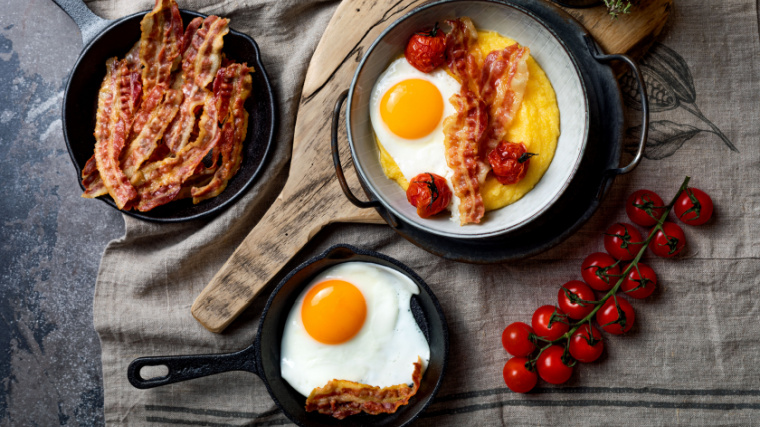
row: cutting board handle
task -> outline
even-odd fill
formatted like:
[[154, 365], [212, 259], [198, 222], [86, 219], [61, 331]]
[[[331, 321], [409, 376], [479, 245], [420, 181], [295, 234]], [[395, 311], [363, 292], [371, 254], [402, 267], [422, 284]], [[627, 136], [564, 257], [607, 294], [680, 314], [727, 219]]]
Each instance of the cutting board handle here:
[[208, 330], [218, 333], [225, 329], [250, 303], [292, 257], [299, 252], [314, 235], [330, 222], [325, 216], [314, 216], [312, 206], [299, 197], [285, 197], [281, 194], [264, 216], [195, 300], [191, 309], [193, 316]]

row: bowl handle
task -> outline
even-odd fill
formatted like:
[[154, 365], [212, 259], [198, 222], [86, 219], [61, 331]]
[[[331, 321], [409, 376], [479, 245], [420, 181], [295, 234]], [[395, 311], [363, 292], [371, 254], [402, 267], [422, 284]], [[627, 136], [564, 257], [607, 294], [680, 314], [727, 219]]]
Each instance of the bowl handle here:
[[348, 90], [344, 90], [339, 96], [334, 108], [332, 117], [331, 138], [331, 145], [333, 160], [338, 180], [342, 190], [351, 203], [360, 208], [376, 208], [379, 214], [394, 228], [398, 228], [398, 222], [395, 217], [382, 206], [379, 201], [375, 200], [362, 201], [353, 194], [346, 181], [339, 155], [338, 138], [338, 132], [341, 108], [348, 95]]
[[611, 55], [600, 54], [596, 44], [587, 33], [584, 38], [591, 54], [596, 60], [603, 63], [607, 63], [616, 60], [622, 61], [629, 66], [634, 75], [639, 88], [641, 103], [642, 120], [640, 138], [637, 151], [632, 161], [626, 166], [607, 170], [605, 174], [608, 179], [621, 174], [625, 174], [632, 171], [639, 163], [643, 155], [648, 136], [649, 118], [649, 110], [645, 84], [640, 72], [638, 65], [628, 56], [619, 54]]
[[[130, 383], [138, 389], [147, 389], [206, 376], [224, 372], [239, 370], [251, 372], [261, 377], [261, 372], [257, 364], [255, 344], [237, 352], [221, 354], [144, 357], [133, 360], [128, 367], [127, 377]], [[140, 370], [147, 366], [165, 366], [169, 369], [167, 374], [160, 377], [145, 379], [140, 375]]]
[[90, 11], [82, 0], [52, 0], [73, 19], [80, 30], [84, 46], [88, 45], [95, 37], [99, 33], [114, 21], [101, 18]]

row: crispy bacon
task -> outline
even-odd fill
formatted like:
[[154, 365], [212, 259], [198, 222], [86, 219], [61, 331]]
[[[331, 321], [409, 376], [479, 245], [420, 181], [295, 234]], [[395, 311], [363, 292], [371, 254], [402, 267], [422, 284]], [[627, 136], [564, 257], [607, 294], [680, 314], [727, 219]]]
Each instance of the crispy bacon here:
[[107, 61], [107, 73], [100, 90], [95, 135], [96, 140], [95, 151], [95, 157], [97, 168], [104, 185], [115, 202], [120, 209], [136, 196], [135, 190], [119, 166], [119, 159], [125, 143], [141, 93], [136, 91], [135, 82], [139, 77], [136, 72], [130, 72], [127, 61], [119, 61], [114, 57]]
[[141, 20], [141, 34], [139, 56], [142, 67], [142, 81], [147, 96], [154, 86], [161, 85], [168, 87], [172, 70], [180, 53], [183, 34], [183, 25], [177, 4], [172, 0], [156, 0], [154, 9]]
[[344, 380], [332, 380], [323, 387], [313, 389], [306, 401], [305, 411], [317, 411], [322, 414], [330, 415], [337, 419], [343, 419], [348, 416], [364, 412], [374, 416], [383, 413], [394, 413], [402, 405], [408, 404], [409, 399], [416, 394], [420, 386], [422, 361], [418, 358], [414, 365], [412, 377], [413, 387], [403, 384], [382, 388]]
[[228, 33], [228, 20], [214, 16], [210, 16], [203, 21], [202, 26], [192, 33], [192, 39], [183, 53], [182, 64], [184, 101], [174, 121], [171, 125], [165, 138], [165, 142], [172, 152], [178, 153], [188, 142], [195, 123], [195, 112], [203, 103], [209, 93], [205, 86], [211, 83], [221, 64], [221, 50], [223, 43], [223, 36]]
[[88, 198], [94, 198], [108, 194], [108, 191], [103, 183], [103, 182], [97, 169], [97, 164], [94, 153], [86, 163], [82, 171], [82, 184], [85, 188], [85, 191], [81, 197]]
[[529, 76], [527, 62], [530, 50], [517, 44], [513, 44], [504, 49], [491, 52], [485, 59], [480, 80], [481, 97], [490, 107], [489, 114], [490, 120], [489, 124], [490, 128], [489, 144], [488, 151], [492, 150], [499, 142], [505, 138], [507, 130], [522, 102]]
[[445, 22], [452, 27], [452, 31], [446, 36], [446, 55], [448, 68], [455, 75], [462, 85], [462, 87], [478, 95], [480, 90], [479, 83], [483, 59], [480, 54], [480, 50], [476, 48], [477, 38], [477, 31], [472, 21], [466, 17], [454, 20], [448, 20]]
[[[229, 180], [239, 170], [242, 160], [242, 146], [247, 131], [248, 115], [244, 105], [251, 92], [252, 81], [247, 64], [233, 64], [220, 69], [214, 81], [214, 93], [220, 118], [223, 124], [219, 146], [213, 151], [221, 155], [222, 162], [210, 182], [203, 186], [193, 187], [191, 192], [194, 203], [216, 196], [224, 190]], [[215, 166], [218, 159], [214, 158], [212, 162]]]

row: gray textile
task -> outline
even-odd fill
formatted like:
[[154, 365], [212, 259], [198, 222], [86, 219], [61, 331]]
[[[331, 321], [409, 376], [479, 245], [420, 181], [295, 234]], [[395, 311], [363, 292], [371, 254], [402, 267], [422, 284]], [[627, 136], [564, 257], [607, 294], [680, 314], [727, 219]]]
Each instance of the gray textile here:
[[[404, 261], [431, 285], [444, 308], [450, 329], [451, 361], [438, 399], [418, 423], [424, 425], [752, 425], [760, 420], [760, 328], [756, 327], [760, 309], [760, 239], [756, 230], [760, 220], [760, 72], [757, 4], [752, 0], [678, 0], [665, 36], [653, 53], [682, 59], [691, 73], [664, 73], [643, 63], [650, 82], [659, 77], [664, 87], [653, 95], [651, 147], [633, 174], [618, 179], [600, 210], [581, 230], [556, 248], [528, 260], [502, 265], [478, 266], [444, 261], [416, 247], [382, 225], [338, 225], [321, 232], [290, 267], [336, 243], [348, 243], [382, 252]], [[337, 2], [235, 0], [211, 2], [184, 0], [179, 6], [231, 18], [233, 27], [252, 35], [262, 48], [265, 64], [276, 89], [280, 124], [276, 147], [263, 177], [242, 200], [216, 219], [175, 225], [156, 225], [125, 217], [126, 236], [109, 244], [102, 259], [94, 303], [94, 323], [102, 341], [106, 422], [129, 425], [276, 425], [289, 423], [270, 399], [261, 381], [250, 373], [233, 372], [145, 391], [133, 388], [126, 380], [127, 363], [139, 356], [227, 352], [247, 347], [254, 339], [258, 318], [271, 285], [223, 335], [211, 334], [192, 318], [189, 306], [266, 209], [285, 182], [296, 107], [308, 62]], [[650, 188], [669, 200], [686, 174], [692, 176], [692, 184], [709, 192], [716, 204], [715, 219], [704, 227], [685, 227], [688, 240], [686, 254], [673, 261], [646, 257], [660, 278], [657, 293], [645, 301], [631, 301], [636, 310], [635, 328], [625, 336], [607, 336], [602, 361], [577, 367], [570, 382], [560, 387], [539, 383], [538, 393], [519, 395], [506, 390], [500, 371], [508, 358], [499, 341], [503, 328], [513, 321], [528, 321], [539, 305], [556, 303], [557, 288], [566, 281], [580, 278], [580, 263], [588, 253], [603, 250], [601, 234], [613, 221], [626, 220], [622, 202], [636, 188]], [[151, 8], [151, 0], [117, 2], [96, 0], [88, 4], [99, 15], [111, 18]], [[732, 152], [720, 133], [740, 151]], [[667, 98], [670, 89], [679, 95], [675, 100]], [[636, 111], [630, 112], [631, 126], [635, 125]]]

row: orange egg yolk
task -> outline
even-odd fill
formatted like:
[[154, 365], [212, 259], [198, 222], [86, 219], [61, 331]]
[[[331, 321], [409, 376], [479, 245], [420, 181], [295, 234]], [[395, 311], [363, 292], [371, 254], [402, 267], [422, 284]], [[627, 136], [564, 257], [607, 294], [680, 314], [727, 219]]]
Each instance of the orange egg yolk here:
[[391, 87], [383, 96], [380, 103], [380, 113], [383, 121], [395, 135], [407, 139], [416, 139], [426, 136], [436, 129], [442, 118], [444, 106], [443, 98], [438, 88], [429, 81], [421, 79], [409, 79], [400, 82]]
[[365, 321], [367, 308], [364, 297], [357, 287], [346, 281], [333, 279], [319, 283], [307, 292], [301, 308], [301, 315], [304, 326], [308, 334], [317, 341], [326, 344], [339, 344], [347, 341], [354, 337], [361, 329]]

